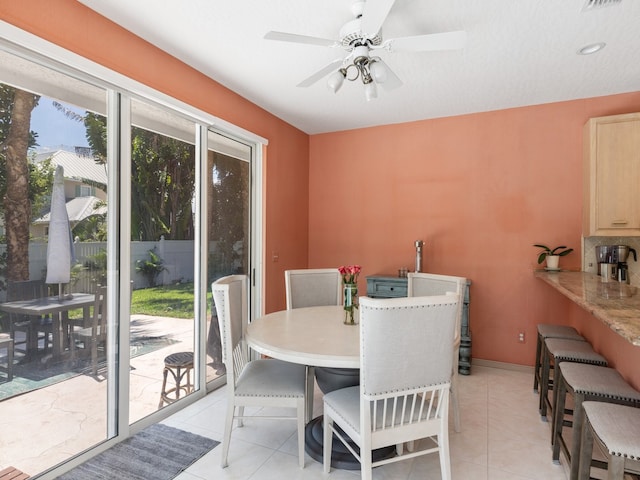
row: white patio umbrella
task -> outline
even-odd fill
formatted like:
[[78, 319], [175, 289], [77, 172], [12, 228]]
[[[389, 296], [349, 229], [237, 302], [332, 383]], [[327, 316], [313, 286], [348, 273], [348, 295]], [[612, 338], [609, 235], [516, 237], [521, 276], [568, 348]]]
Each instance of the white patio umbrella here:
[[55, 171], [51, 199], [51, 206], [49, 222], [49, 229], [47, 251], [47, 273], [45, 282], [48, 284], [59, 284], [59, 297], [62, 298], [63, 294], [63, 285], [70, 282], [72, 262], [75, 262], [75, 257], [74, 248], [64, 192], [64, 182], [63, 184], [64, 172], [62, 166], [57, 166]]

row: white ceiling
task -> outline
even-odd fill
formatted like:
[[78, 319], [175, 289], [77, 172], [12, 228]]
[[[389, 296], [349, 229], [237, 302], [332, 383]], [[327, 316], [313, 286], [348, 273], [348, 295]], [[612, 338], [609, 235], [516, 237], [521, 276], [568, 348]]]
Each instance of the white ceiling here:
[[[405, 84], [391, 92], [379, 89], [377, 100], [366, 102], [361, 82], [347, 82], [337, 94], [328, 91], [324, 78], [306, 89], [296, 85], [335, 59], [347, 55], [342, 49], [267, 40], [262, 37], [273, 30], [338, 40], [342, 25], [353, 19], [350, 0], [78, 0], [308, 134], [320, 133], [620, 93], [640, 90], [640, 0], [622, 0], [615, 5], [583, 11], [587, 0], [396, 0], [383, 26], [383, 39], [459, 30], [467, 31], [467, 45], [463, 50], [411, 53], [376, 52]], [[606, 46], [600, 53], [584, 56], [575, 54], [580, 47], [597, 42], [606, 42]]]

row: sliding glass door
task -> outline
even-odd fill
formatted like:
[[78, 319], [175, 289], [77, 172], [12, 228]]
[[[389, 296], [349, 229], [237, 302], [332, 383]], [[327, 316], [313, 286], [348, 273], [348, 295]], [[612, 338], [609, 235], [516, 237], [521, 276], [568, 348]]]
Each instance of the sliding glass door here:
[[[250, 146], [229, 137], [209, 130], [208, 137], [206, 196], [207, 208], [208, 254], [207, 269], [208, 285], [220, 277], [233, 274], [250, 274], [251, 244], [251, 166], [252, 150]], [[209, 287], [208, 292], [206, 351], [207, 355], [206, 381], [211, 382], [226, 372], [222, 363], [220, 340], [217, 317]]]
[[132, 423], [185, 396], [194, 392], [194, 369], [188, 365], [180, 368], [188, 372], [176, 387], [177, 367], [170, 367], [165, 376], [165, 358], [172, 365], [173, 354], [182, 353], [193, 358], [195, 345], [194, 284], [196, 163], [195, 138], [196, 130], [194, 122], [147, 102], [131, 100], [130, 183], [130, 254], [132, 297], [129, 327], [130, 374], [129, 419]]
[[112, 300], [104, 291], [111, 262], [109, 247], [116, 233], [107, 229], [107, 222], [115, 213], [107, 199], [112, 183], [108, 176], [107, 157], [99, 145], [110, 137], [103, 127], [108, 122], [107, 90], [9, 52], [0, 50], [0, 201], [0, 343], [6, 348], [0, 349], [0, 466], [12, 465], [33, 476], [115, 435], [115, 429], [110, 428], [109, 395], [118, 383], [117, 373], [108, 366], [108, 358], [118, 348], [113, 313], [107, 314], [105, 306]]
[[[251, 298], [259, 288], [260, 271], [256, 271], [259, 244], [255, 203], [259, 186], [257, 142], [211, 128], [217, 120], [181, 104], [172, 109], [166, 97], [156, 103], [155, 92], [139, 87], [136, 95], [8, 43], [0, 43], [0, 237], [0, 433], [11, 442], [0, 442], [0, 465], [11, 465], [33, 476], [52, 468], [56, 474], [150, 423], [159, 420], [224, 382], [217, 321], [210, 294], [211, 282], [222, 276], [241, 272], [251, 277]], [[67, 235], [55, 234], [54, 184], [59, 183], [59, 211], [66, 213]], [[175, 353], [188, 373], [176, 386]], [[47, 256], [48, 243], [63, 240]], [[69, 271], [60, 268], [61, 261], [69, 263]]]

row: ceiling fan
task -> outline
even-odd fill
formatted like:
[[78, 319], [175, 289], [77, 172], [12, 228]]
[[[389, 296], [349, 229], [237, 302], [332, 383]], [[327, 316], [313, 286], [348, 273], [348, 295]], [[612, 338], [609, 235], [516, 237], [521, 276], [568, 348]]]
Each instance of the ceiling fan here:
[[330, 73], [327, 82], [327, 87], [336, 94], [345, 80], [353, 81], [360, 78], [364, 86], [366, 99], [370, 100], [377, 97], [376, 84], [380, 84], [388, 91], [403, 85], [398, 77], [379, 56], [372, 56], [373, 51], [383, 49], [389, 52], [417, 52], [462, 49], [466, 43], [466, 31], [456, 31], [395, 38], [383, 40], [381, 28], [396, 0], [368, 0], [354, 3], [351, 9], [355, 19], [348, 22], [340, 29], [338, 41], [329, 39], [283, 32], [271, 31], [265, 34], [264, 39], [344, 49], [348, 53], [346, 57], [334, 60], [298, 84], [297, 87], [309, 87]]

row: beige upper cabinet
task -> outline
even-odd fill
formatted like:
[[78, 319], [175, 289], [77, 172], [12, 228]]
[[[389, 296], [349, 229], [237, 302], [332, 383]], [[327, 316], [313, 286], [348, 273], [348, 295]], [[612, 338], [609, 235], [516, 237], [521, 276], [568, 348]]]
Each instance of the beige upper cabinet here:
[[583, 233], [585, 237], [594, 236], [640, 236], [640, 113], [593, 118], [584, 125], [584, 176]]

